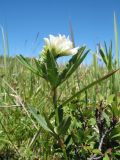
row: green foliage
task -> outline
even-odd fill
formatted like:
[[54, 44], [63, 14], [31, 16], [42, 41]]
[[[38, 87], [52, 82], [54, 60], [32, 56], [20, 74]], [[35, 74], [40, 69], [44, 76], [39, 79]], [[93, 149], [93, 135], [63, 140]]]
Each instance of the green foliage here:
[[78, 51], [78, 53], [73, 56], [72, 57], [69, 61], [65, 68], [63, 70], [60, 74], [60, 83], [64, 82], [65, 80], [69, 78], [72, 73], [73, 75], [73, 73], [83, 61], [87, 55], [89, 51], [89, 50], [84, 53], [86, 47], [81, 47]]
[[75, 71], [85, 58], [87, 55], [89, 51], [89, 50], [84, 53], [85, 49], [85, 47], [81, 47], [78, 51], [78, 53], [73, 56], [69, 61], [69, 62], [65, 67], [62, 72], [60, 72], [57, 64], [52, 53], [48, 50], [45, 52], [47, 52], [44, 58], [41, 57], [39, 60], [34, 59], [36, 66], [36, 68], [29, 63], [28, 60], [21, 55], [16, 57], [19, 59], [18, 60], [30, 70], [37, 75], [43, 78], [49, 82], [51, 82], [50, 83], [52, 87], [56, 87], [60, 85], [62, 83], [67, 79], [69, 78], [71, 74]]
[[[1, 89], [1, 97], [0, 101], [1, 105], [1, 110], [0, 115], [2, 124], [6, 127], [4, 128], [0, 124], [0, 140], [2, 141], [2, 145], [0, 145], [2, 151], [6, 151], [5, 145], [16, 152], [13, 156], [23, 157], [20, 159], [40, 158], [44, 160], [46, 156], [48, 160], [57, 157], [57, 159], [78, 159], [82, 159], [84, 160], [93, 156], [94, 154], [97, 157], [102, 156], [106, 159], [105, 155], [112, 156], [115, 160], [119, 159], [119, 149], [120, 135], [119, 118], [120, 114], [119, 105], [116, 106], [115, 99], [116, 94], [110, 94], [110, 88], [105, 92], [101, 95], [101, 83], [106, 89], [110, 82], [109, 76], [111, 76], [117, 70], [107, 73], [107, 68], [104, 68], [104, 72], [106, 75], [93, 82], [93, 79], [97, 79], [91, 71], [91, 65], [87, 69], [87, 75], [89, 75], [89, 79], [87, 79], [85, 74], [86, 66], [81, 67], [79, 75], [82, 82], [84, 83], [80, 83], [81, 91], [77, 87], [78, 80], [75, 72], [70, 76], [66, 83], [61, 84], [57, 89], [57, 107], [54, 111], [53, 102], [53, 91], [51, 87], [45, 82], [43, 78], [39, 78], [39, 74], [34, 75], [39, 72], [33, 72], [34, 74], [31, 74], [31, 70], [29, 71], [23, 66], [14, 59], [9, 59], [9, 60], [14, 67], [9, 66], [11, 76], [8, 75], [7, 82], [9, 83], [4, 83], [4, 78], [2, 78]], [[100, 139], [99, 130], [101, 127], [104, 132], [110, 129], [111, 125], [114, 126], [106, 135], [104, 141], [104, 145], [102, 145], [102, 149], [100, 152], [99, 145]], [[93, 86], [97, 86], [96, 101], [94, 101], [94, 93]], [[18, 106], [19, 102], [20, 95], [22, 100], [23, 98], [22, 105], [24, 106]], [[103, 74], [103, 68], [102, 70], [98, 64], [98, 69], [100, 74]], [[31, 84], [35, 83], [32, 87], [32, 94], [29, 93], [31, 89]], [[108, 153], [108, 148], [112, 148], [112, 152]], [[30, 65], [33, 67], [37, 67], [35, 63]], [[68, 88], [66, 84], [70, 83], [68, 84], [72, 87]], [[70, 98], [70, 102], [64, 103], [64, 102], [68, 101], [69, 97]], [[10, 97], [14, 94], [18, 97]], [[30, 63], [30, 59], [26, 60]], [[60, 68], [60, 70], [64, 70], [64, 68]], [[6, 108], [2, 108], [2, 106], [6, 106]], [[86, 92], [87, 90], [87, 98], [86, 96]], [[5, 119], [7, 115], [8, 119]], [[100, 120], [102, 120], [100, 125]], [[16, 65], [19, 67], [15, 67]], [[36, 107], [29, 107], [34, 106]], [[2, 73], [2, 67], [1, 70]]]
[[71, 123], [71, 117], [67, 117], [69, 118], [65, 118], [64, 121], [63, 119], [57, 129], [58, 135], [65, 135], [69, 128]]
[[47, 127], [47, 124], [44, 118], [39, 114], [38, 115], [36, 111], [33, 107], [29, 107], [29, 109], [31, 113], [40, 125], [46, 130], [50, 132], [52, 131]]
[[[78, 53], [72, 56], [72, 57], [66, 65], [59, 65], [54, 56], [53, 53], [46, 49], [46, 54], [41, 56], [39, 59], [31, 58], [26, 58], [21, 55], [13, 58], [6, 55], [6, 50], [8, 46], [4, 44], [4, 57], [0, 57], [0, 72], [1, 76], [0, 78], [1, 82], [0, 87], [0, 159], [8, 158], [21, 160], [25, 159], [58, 160], [92, 160], [96, 159], [101, 160], [109, 160], [111, 159], [116, 160], [120, 159], [120, 89], [119, 85], [120, 81], [119, 70], [118, 35], [115, 15], [114, 17], [114, 21], [116, 45], [116, 52], [115, 59], [113, 58], [112, 43], [111, 41], [109, 48], [105, 42], [103, 48], [100, 44], [98, 50], [100, 54], [98, 58], [98, 53], [93, 55], [93, 64], [87, 65], [81, 65], [89, 51], [84, 47], [79, 48]], [[8, 42], [7, 35], [3, 37], [4, 43]], [[103, 64], [99, 63], [99, 57]], [[73, 35], [72, 38], [74, 42]]]

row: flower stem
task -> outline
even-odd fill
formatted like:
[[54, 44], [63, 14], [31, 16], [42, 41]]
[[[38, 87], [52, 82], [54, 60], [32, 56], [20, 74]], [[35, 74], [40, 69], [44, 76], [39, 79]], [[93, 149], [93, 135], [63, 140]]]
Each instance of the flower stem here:
[[69, 160], [68, 159], [66, 151], [66, 147], [62, 139], [59, 139], [59, 143], [61, 147], [65, 160]]
[[53, 102], [55, 115], [55, 125], [58, 126], [59, 126], [59, 121], [58, 114], [57, 101], [57, 88], [53, 88]]
[[[59, 118], [57, 117], [59, 117], [58, 113], [57, 102], [57, 88], [53, 88], [53, 102], [55, 114], [55, 125], [58, 126], [59, 126]], [[63, 140], [59, 139], [60, 146], [62, 150], [65, 160], [69, 160], [68, 159], [66, 151], [66, 148], [64, 143]]]
[[56, 110], [57, 106], [57, 88], [53, 88], [53, 98], [54, 110]]

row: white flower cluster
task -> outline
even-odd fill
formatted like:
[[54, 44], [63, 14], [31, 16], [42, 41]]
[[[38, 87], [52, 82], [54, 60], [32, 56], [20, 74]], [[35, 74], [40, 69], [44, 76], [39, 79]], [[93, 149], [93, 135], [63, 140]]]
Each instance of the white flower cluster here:
[[79, 47], [74, 48], [73, 45], [74, 44], [70, 41], [69, 36], [66, 38], [65, 35], [60, 35], [60, 34], [57, 36], [49, 35], [49, 38], [44, 38], [45, 44], [46, 45], [43, 47], [47, 47], [52, 53], [53, 50], [54, 57], [59, 57], [63, 56], [72, 55], [76, 54], [78, 51]]

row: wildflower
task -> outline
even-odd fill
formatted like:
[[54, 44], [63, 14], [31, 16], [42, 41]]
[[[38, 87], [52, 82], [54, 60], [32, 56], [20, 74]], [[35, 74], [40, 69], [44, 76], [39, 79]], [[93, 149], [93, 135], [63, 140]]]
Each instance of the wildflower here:
[[60, 34], [57, 36], [49, 35], [49, 38], [44, 38], [45, 44], [44, 48], [42, 52], [43, 53], [45, 54], [47, 49], [48, 50], [54, 55], [55, 59], [56, 58], [63, 56], [73, 55], [77, 53], [78, 51], [78, 47], [74, 48], [73, 45], [74, 44], [70, 41], [69, 36], [66, 38], [65, 35], [60, 35]]

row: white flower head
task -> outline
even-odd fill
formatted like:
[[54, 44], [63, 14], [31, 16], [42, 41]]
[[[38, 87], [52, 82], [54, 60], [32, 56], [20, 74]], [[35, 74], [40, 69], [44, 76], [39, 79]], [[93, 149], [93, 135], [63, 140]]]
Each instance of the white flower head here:
[[73, 45], [72, 41], [69, 39], [69, 35], [66, 39], [65, 35], [60, 35], [60, 34], [57, 36], [49, 35], [49, 38], [44, 38], [45, 44], [44, 48], [46, 48], [46, 47], [52, 52], [53, 52], [54, 57], [58, 57], [72, 55], [76, 54], [78, 51], [79, 47], [74, 48]]

